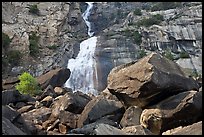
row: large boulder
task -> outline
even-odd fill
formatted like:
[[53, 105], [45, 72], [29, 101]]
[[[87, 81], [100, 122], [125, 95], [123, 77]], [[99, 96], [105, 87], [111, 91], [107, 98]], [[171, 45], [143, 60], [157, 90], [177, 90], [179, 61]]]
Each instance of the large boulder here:
[[144, 109], [141, 115], [140, 120], [141, 125], [145, 127], [155, 134], [160, 134], [165, 131], [179, 126], [183, 126], [191, 124], [200, 120], [201, 120], [202, 114], [202, 92], [198, 92], [193, 90], [191, 91], [183, 92], [168, 98], [155, 105], [148, 108], [149, 109]]
[[45, 74], [38, 77], [37, 76], [37, 80], [40, 85], [42, 89], [44, 89], [49, 85], [50, 85], [54, 88], [56, 87], [60, 87], [64, 85], [64, 84], [68, 79], [70, 75], [70, 73], [71, 73], [69, 69], [65, 68], [58, 68], [54, 70], [52, 70], [50, 71]]
[[108, 77], [108, 85], [107, 87], [110, 92], [115, 95], [127, 106], [131, 106], [135, 105], [136, 106], [143, 107], [147, 105], [151, 105], [164, 99], [171, 95], [185, 91], [195, 89], [193, 90], [198, 90], [199, 86], [197, 82], [190, 78], [186, 77], [184, 73], [183, 73], [178, 65], [172, 61], [156, 53], [152, 53], [147, 56], [139, 60], [138, 62], [134, 61], [127, 64], [122, 65], [115, 68], [111, 71]]
[[162, 133], [162, 135], [202, 135], [202, 121], [195, 123], [191, 125], [182, 127], [183, 126], [178, 127], [174, 129], [172, 129]]
[[15, 85], [20, 82], [19, 78], [17, 77], [10, 77], [6, 79], [3, 79], [2, 82], [2, 86], [3, 90], [15, 89]]
[[20, 116], [20, 113], [16, 111], [12, 108], [6, 105], [7, 106], [3, 106], [2, 104], [2, 117], [4, 117], [8, 119], [12, 122], [19, 116]]
[[107, 115], [116, 114], [122, 112], [124, 108], [120, 101], [118, 101], [107, 99], [102, 96], [97, 96], [99, 97], [96, 97], [90, 101], [88, 103], [85, 107], [80, 116], [78, 120], [77, 127], [81, 128], [84, 125], [94, 122], [102, 117]]

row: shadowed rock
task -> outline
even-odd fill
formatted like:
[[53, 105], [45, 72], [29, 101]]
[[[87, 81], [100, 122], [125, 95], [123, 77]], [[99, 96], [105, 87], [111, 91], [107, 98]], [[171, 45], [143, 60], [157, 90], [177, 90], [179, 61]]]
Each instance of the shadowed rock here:
[[141, 59], [137, 62], [133, 62], [119, 66], [113, 69], [110, 73], [108, 77], [108, 85], [107, 87], [110, 92], [118, 97], [118, 99], [122, 101], [126, 106], [131, 106], [135, 105], [136, 106], [143, 107], [149, 104], [154, 104], [174, 94], [193, 89], [198, 90], [199, 86], [197, 82], [194, 80], [185, 76], [178, 65], [172, 61], [167, 59], [156, 53], [151, 53], [151, 54]]
[[186, 91], [188, 92], [183, 92], [168, 98], [153, 106], [147, 109], [143, 110], [142, 115], [141, 113], [140, 121], [141, 125], [145, 127], [155, 134], [160, 134], [165, 131], [179, 126], [185, 126], [191, 124], [200, 120], [202, 115], [202, 92], [192, 91]]

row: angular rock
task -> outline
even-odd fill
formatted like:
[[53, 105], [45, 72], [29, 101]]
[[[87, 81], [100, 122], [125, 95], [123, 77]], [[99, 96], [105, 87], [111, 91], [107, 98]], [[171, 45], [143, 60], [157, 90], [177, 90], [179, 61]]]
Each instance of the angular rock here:
[[46, 97], [42, 100], [40, 102], [44, 105], [42, 106], [49, 107], [53, 101], [53, 97], [52, 96], [48, 96]]
[[58, 118], [52, 125], [47, 128], [47, 132], [48, 131], [56, 127], [56, 125], [58, 125], [60, 121], [59, 120]]
[[11, 123], [12, 122], [7, 119], [8, 118], [2, 117], [2, 135], [26, 135], [26, 133], [25, 133], [18, 128], [13, 124]]
[[15, 106], [17, 110], [18, 109], [19, 109], [27, 105], [27, 103], [21, 102], [17, 102]]
[[28, 102], [31, 101], [31, 102], [35, 101], [35, 99], [29, 95], [27, 95], [19, 93], [19, 91], [14, 89], [15, 90], [6, 90], [2, 91], [2, 105], [6, 105], [10, 103], [24, 102]]
[[56, 87], [55, 86], [54, 91], [57, 95], [57, 96], [65, 94], [67, 91], [64, 89], [60, 87]]
[[102, 117], [106, 115], [114, 114], [122, 112], [124, 108], [123, 107], [120, 101], [111, 100], [107, 99], [102, 96], [99, 96], [94, 99], [93, 99], [89, 102], [88, 103], [85, 107], [80, 116], [77, 123], [77, 127], [79, 127], [79, 128], [86, 124], [91, 123]]
[[202, 135], [202, 121], [195, 123], [194, 124], [182, 127], [181, 126], [174, 129], [168, 130], [162, 133], [162, 135]]
[[20, 112], [18, 113], [22, 113], [27, 112], [35, 108], [33, 105], [26, 105], [28, 106], [24, 106], [16, 111]]
[[53, 87], [50, 85], [46, 87], [46, 88], [41, 95], [37, 97], [37, 100], [41, 100], [47, 96], [50, 96], [54, 98], [58, 95], [54, 92], [54, 91]]
[[123, 127], [133, 126], [140, 125], [140, 116], [142, 112], [142, 109], [136, 106], [130, 106], [125, 112], [120, 122], [120, 125]]
[[202, 116], [202, 92], [192, 91], [186, 91], [188, 92], [183, 92], [168, 98], [153, 106], [147, 109], [143, 110], [142, 115], [141, 113], [140, 121], [141, 125], [148, 129], [153, 133], [158, 134], [160, 134], [165, 131], [179, 126], [183, 126], [188, 125], [200, 120]]
[[134, 61], [130, 63], [119, 66], [115, 68], [109, 73], [108, 80], [108, 85], [107, 87], [110, 92], [118, 97], [118, 99], [122, 101], [127, 106], [131, 106], [135, 105], [136, 106], [143, 107], [147, 105], [154, 104], [171, 95], [181, 92], [189, 90], [198, 90], [199, 86], [197, 82], [191, 78], [186, 77], [177, 64], [170, 60], [156, 53], [152, 53], [147, 56], [141, 59], [136, 62]]
[[95, 127], [97, 128], [93, 131], [93, 135], [132, 135], [127, 133], [126, 133], [123, 131], [119, 129], [117, 129], [117, 128], [107, 124], [99, 124]]
[[153, 133], [147, 129], [140, 125], [136, 125], [134, 126], [130, 126], [122, 128], [121, 130], [125, 132], [126, 133], [132, 134], [135, 135], [153, 135]]
[[67, 127], [61, 123], [59, 125], [59, 129], [60, 133], [65, 134], [67, 133]]
[[12, 123], [19, 115], [20, 117], [20, 113], [15, 110], [12, 108], [8, 106], [3, 106], [2, 104], [2, 117], [4, 117], [11, 121]]
[[44, 89], [49, 85], [50, 85], [54, 88], [56, 87], [60, 87], [64, 85], [64, 84], [67, 80], [69, 78], [70, 74], [71, 73], [69, 69], [65, 68], [66, 69], [62, 68], [58, 68], [54, 70], [52, 70], [50, 71], [45, 74], [38, 77], [37, 76], [37, 80], [40, 85], [42, 89]]
[[59, 121], [70, 128], [76, 128], [77, 124], [77, 121], [79, 116], [76, 114], [66, 111], [60, 111], [59, 117]]
[[17, 78], [19, 77], [10, 77], [8, 78], [3, 80], [2, 83], [2, 87], [3, 89], [1, 90], [10, 90], [8, 89], [12, 90], [10, 89], [15, 89], [15, 85], [21, 81]]

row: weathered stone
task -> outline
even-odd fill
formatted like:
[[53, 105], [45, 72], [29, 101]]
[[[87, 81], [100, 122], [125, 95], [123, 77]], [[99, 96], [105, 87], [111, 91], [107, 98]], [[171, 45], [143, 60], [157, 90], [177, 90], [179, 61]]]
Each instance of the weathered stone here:
[[2, 117], [4, 117], [8, 119], [12, 122], [19, 116], [20, 116], [20, 113], [15, 110], [12, 108], [8, 106], [3, 106], [2, 104]]
[[65, 94], [67, 91], [64, 89], [60, 87], [55, 87], [54, 90], [55, 92], [58, 96], [61, 95]]
[[54, 131], [49, 131], [48, 130], [47, 135], [64, 135], [64, 134]]
[[[117, 128], [107, 124], [101, 124], [103, 123], [96, 125], [96, 129], [93, 131], [93, 135], [128, 135], [128, 133], [126, 133], [123, 131], [119, 129], [117, 129]], [[131, 135], [130, 133], [129, 135]]]
[[46, 97], [42, 100], [40, 101], [44, 106], [49, 107], [53, 101], [53, 97], [52, 96], [48, 96]]
[[59, 120], [58, 118], [52, 125], [47, 128], [47, 132], [48, 131], [56, 127], [60, 121]]
[[20, 112], [18, 113], [22, 113], [27, 112], [35, 108], [33, 105], [26, 105], [28, 106], [24, 106], [16, 111]]
[[41, 95], [37, 97], [37, 101], [38, 99], [39, 101], [46, 97], [46, 96], [50, 96], [54, 98], [57, 96], [55, 92], [54, 91], [53, 87], [50, 85], [46, 87], [46, 88]]
[[65, 134], [67, 133], [67, 127], [61, 123], [59, 125], [59, 129], [60, 133]]
[[193, 89], [198, 90], [199, 86], [197, 82], [190, 78], [186, 77], [177, 64], [172, 61], [167, 59], [156, 53], [151, 53], [151, 54], [143, 58], [137, 62], [133, 62], [119, 66], [113, 69], [110, 73], [108, 77], [108, 90], [113, 94], [117, 96], [119, 100], [123, 101], [126, 106], [131, 106], [135, 105], [136, 106], [143, 107], [150, 104], [154, 104], [171, 95], [188, 90], [192, 90]]
[[179, 126], [183, 126], [191, 124], [201, 119], [202, 113], [202, 92], [192, 91], [186, 91], [188, 92], [183, 92], [168, 98], [153, 106], [147, 109], [143, 110], [142, 115], [141, 113], [140, 121], [141, 125], [145, 127], [151, 131], [151, 132], [156, 134], [160, 134], [165, 131]]
[[27, 135], [25, 133], [18, 128], [7, 119], [8, 118], [2, 117], [2, 135]]
[[25, 104], [27, 103], [21, 102], [17, 102], [15, 106], [17, 110], [18, 109], [19, 109], [27, 105]]
[[63, 85], [67, 80], [69, 78], [70, 74], [71, 73], [69, 69], [65, 68], [66, 69], [60, 68], [56, 68], [58, 69], [52, 70], [50, 71], [45, 74], [38, 77], [37, 76], [37, 80], [40, 85], [42, 89], [44, 89], [49, 85], [51, 85], [54, 89], [55, 87], [59, 87], [63, 86]]
[[2, 84], [2, 89], [3, 87], [2, 91], [3, 90], [15, 89], [15, 85], [21, 81], [17, 78], [19, 77], [10, 77], [6, 79], [3, 79]]
[[121, 130], [125, 132], [126, 133], [132, 134], [135, 135], [153, 135], [153, 133], [150, 133], [152, 132], [140, 125], [136, 125], [134, 126], [130, 126], [122, 128]]
[[79, 127], [79, 128], [86, 124], [93, 122], [102, 117], [106, 115], [118, 113], [121, 111], [122, 111], [123, 107], [120, 101], [111, 100], [107, 99], [102, 96], [99, 96], [94, 99], [93, 99], [89, 102], [88, 103], [85, 107], [80, 116], [78, 120], [77, 127]]
[[65, 125], [66, 125], [71, 128], [76, 128], [77, 125], [78, 115], [67, 111], [60, 111], [59, 117], [59, 121]]
[[183, 126], [178, 127], [174, 129], [168, 130], [162, 133], [162, 135], [202, 135], [202, 121], [195, 123], [194, 124], [182, 127]]
[[136, 106], [130, 106], [125, 112], [120, 122], [120, 125], [123, 127], [133, 126], [140, 125], [140, 116], [142, 112], [142, 109]]

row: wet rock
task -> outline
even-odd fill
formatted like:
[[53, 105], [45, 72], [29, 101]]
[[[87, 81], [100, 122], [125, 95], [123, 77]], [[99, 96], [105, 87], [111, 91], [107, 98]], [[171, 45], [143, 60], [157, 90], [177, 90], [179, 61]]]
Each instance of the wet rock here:
[[186, 91], [188, 92], [183, 92], [168, 98], [153, 106], [147, 109], [143, 110], [142, 115], [141, 113], [140, 121], [141, 125], [145, 127], [151, 131], [151, 132], [156, 134], [160, 134], [165, 131], [179, 126], [183, 126], [191, 124], [201, 119], [202, 113], [202, 92], [192, 91]]
[[142, 109], [136, 106], [130, 106], [125, 112], [120, 122], [120, 125], [123, 127], [133, 126], [140, 125], [140, 116], [142, 112]]
[[12, 122], [7, 119], [8, 118], [2, 117], [2, 135], [27, 135], [25, 133], [18, 128], [13, 124], [11, 123]]
[[126, 133], [132, 134], [135, 135], [153, 135], [153, 133], [147, 129], [140, 125], [136, 125], [134, 126], [130, 126], [122, 128], [121, 130], [125, 132]]
[[110, 73], [108, 77], [108, 85], [107, 87], [110, 92], [118, 97], [118, 99], [122, 101], [127, 106], [136, 106], [143, 107], [152, 104], [154, 104], [174, 94], [188, 90], [192, 90], [193, 89], [198, 90], [199, 86], [197, 82], [194, 80], [185, 76], [178, 65], [172, 61], [169, 60], [156, 53], [152, 53], [147, 56], [141, 59], [137, 62], [133, 62], [119, 66], [113, 69]]
[[202, 135], [202, 121], [195, 123], [194, 124], [182, 127], [183, 126], [178, 127], [174, 129], [169, 130], [162, 133], [162, 135]]
[[80, 116], [78, 120], [77, 127], [79, 127], [79, 128], [86, 124], [93, 122], [102, 117], [106, 115], [108, 115], [122, 112], [123, 108], [124, 109], [120, 101], [111, 100], [107, 99], [102, 96], [99, 96], [94, 99], [93, 99], [89, 102], [88, 103], [85, 107]]
[[49, 85], [50, 85], [54, 88], [56, 87], [60, 87], [64, 85], [64, 84], [67, 80], [69, 78], [70, 74], [71, 73], [69, 69], [65, 68], [66, 69], [60, 68], [56, 68], [58, 69], [52, 70], [50, 71], [45, 74], [38, 77], [37, 76], [37, 80], [40, 85], [42, 89], [44, 89]]

